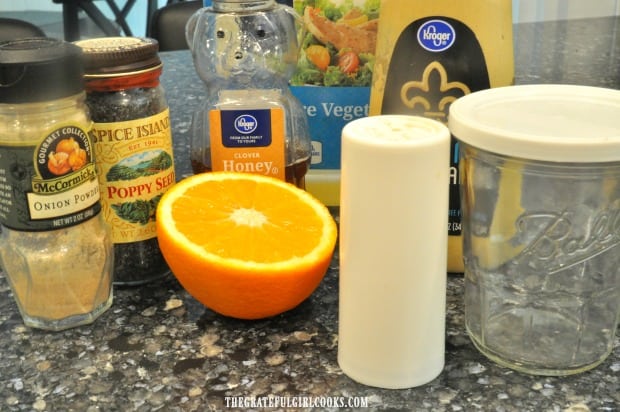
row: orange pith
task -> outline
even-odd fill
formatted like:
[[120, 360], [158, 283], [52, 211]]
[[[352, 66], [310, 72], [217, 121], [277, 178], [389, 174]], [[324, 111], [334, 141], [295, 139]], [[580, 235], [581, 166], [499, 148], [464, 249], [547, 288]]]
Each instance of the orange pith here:
[[318, 286], [328, 267], [337, 237], [336, 226], [326, 207], [306, 192], [279, 180], [262, 176], [236, 173], [217, 172], [196, 175], [179, 182], [162, 197], [157, 210], [157, 231], [160, 248], [173, 273], [188, 292], [208, 307], [224, 315], [246, 319], [254, 319], [272, 316], [293, 308], [307, 298]]

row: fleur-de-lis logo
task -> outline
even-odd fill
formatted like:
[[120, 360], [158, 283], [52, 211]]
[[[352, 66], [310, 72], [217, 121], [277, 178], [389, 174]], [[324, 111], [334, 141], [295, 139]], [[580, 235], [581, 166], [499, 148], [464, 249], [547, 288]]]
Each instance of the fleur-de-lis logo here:
[[425, 69], [420, 80], [415, 80], [404, 83], [401, 88], [400, 95], [401, 100], [404, 105], [426, 117], [433, 118], [445, 123], [447, 120], [449, 105], [458, 98], [470, 93], [470, 89], [463, 82], [449, 82], [447, 72], [444, 66], [437, 61], [432, 61]]

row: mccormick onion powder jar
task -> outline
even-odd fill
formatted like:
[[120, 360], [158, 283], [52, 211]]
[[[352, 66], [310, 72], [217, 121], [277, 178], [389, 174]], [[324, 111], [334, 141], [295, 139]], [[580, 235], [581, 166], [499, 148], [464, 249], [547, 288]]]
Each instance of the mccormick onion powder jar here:
[[30, 327], [56, 331], [91, 323], [110, 307], [113, 299], [112, 284], [113, 249], [101, 211], [99, 185], [96, 172], [91, 132], [92, 123], [85, 104], [81, 50], [73, 44], [46, 38], [32, 38], [0, 42], [0, 261], [25, 325]]

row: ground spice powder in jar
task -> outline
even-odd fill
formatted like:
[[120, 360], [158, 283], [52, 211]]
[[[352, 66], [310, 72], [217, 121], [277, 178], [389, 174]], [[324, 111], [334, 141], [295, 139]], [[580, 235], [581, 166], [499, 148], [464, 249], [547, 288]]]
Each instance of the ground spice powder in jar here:
[[[58, 330], [71, 326], [87, 323], [93, 320], [89, 314], [95, 308], [111, 306], [112, 257], [107, 248], [111, 248], [110, 240], [102, 222], [97, 219], [91, 219], [75, 227], [46, 232], [26, 232], [5, 230], [4, 241], [13, 245], [13, 250], [6, 250], [1, 255], [7, 269], [11, 271], [10, 282], [21, 309], [29, 318], [38, 320], [31, 326], [45, 329]], [[29, 249], [37, 251], [29, 254], [28, 265], [23, 265], [23, 251]], [[65, 245], [65, 247], [49, 248], [50, 244]], [[48, 253], [40, 253], [47, 245]], [[93, 276], [100, 273], [105, 273], [105, 276]]]
[[155, 213], [160, 197], [175, 181], [169, 111], [159, 79], [163, 67], [158, 56], [158, 44], [154, 39], [127, 37], [111, 37], [85, 40], [75, 43], [83, 49], [85, 57], [87, 103], [94, 123], [93, 132], [104, 216], [112, 228], [115, 256], [114, 284], [137, 285], [165, 276], [169, 270], [159, 250], [155, 227]]
[[88, 115], [83, 86], [82, 51], [74, 45], [54, 39], [32, 38], [0, 43], [0, 261], [25, 324], [30, 327], [56, 331], [91, 323], [111, 307], [113, 299], [112, 288], [113, 252], [112, 243], [101, 212], [99, 183], [97, 178], [91, 131], [92, 122]]

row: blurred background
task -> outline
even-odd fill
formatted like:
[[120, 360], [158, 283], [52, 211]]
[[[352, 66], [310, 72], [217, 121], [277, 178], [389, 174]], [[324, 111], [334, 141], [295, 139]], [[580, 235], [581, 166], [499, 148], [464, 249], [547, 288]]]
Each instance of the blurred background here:
[[[108, 29], [114, 26], [120, 35], [126, 34], [122, 26], [126, 25], [134, 36], [147, 36], [148, 22], [155, 10], [172, 3], [182, 2], [182, 0], [0, 0], [0, 17], [25, 20], [39, 26], [48, 37], [65, 38], [65, 31], [63, 13], [67, 13], [69, 7], [76, 7], [79, 38], [100, 37], [105, 35], [105, 30], [85, 10], [90, 7], [91, 11], [105, 17], [111, 25], [103, 25]], [[586, 18], [606, 16], [620, 16], [620, 0], [513, 0], [513, 19], [515, 23]]]
[[591, 0], [587, 1], [581, 0], [513, 0], [513, 19], [515, 23], [555, 20], [559, 20], [613, 16], [620, 16], [620, 0]]
[[73, 12], [72, 8], [77, 11], [79, 38], [101, 37], [106, 35], [105, 29], [110, 27], [106, 25], [102, 28], [87, 10], [99, 17], [105, 17], [116, 29], [121, 36], [126, 34], [118, 20], [124, 20], [133, 36], [145, 36], [147, 32], [147, 22], [156, 9], [173, 3], [177, 3], [184, 0], [16, 0], [0, 0], [0, 17], [24, 20], [33, 23], [41, 28], [48, 37], [59, 38], [64, 38], [64, 13]]

